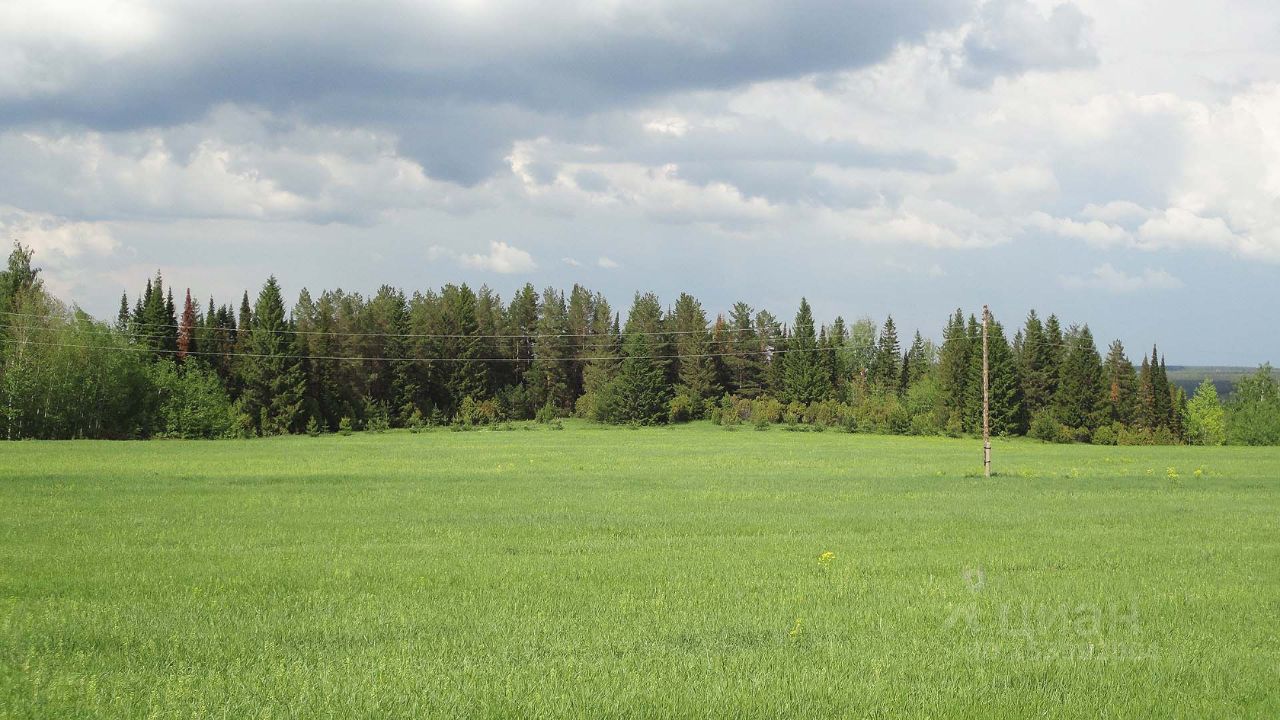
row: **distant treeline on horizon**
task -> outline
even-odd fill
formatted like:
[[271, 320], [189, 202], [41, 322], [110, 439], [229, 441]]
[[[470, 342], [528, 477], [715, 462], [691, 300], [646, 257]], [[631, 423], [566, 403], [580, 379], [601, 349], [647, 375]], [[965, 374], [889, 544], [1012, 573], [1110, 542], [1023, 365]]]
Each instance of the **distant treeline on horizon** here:
[[[65, 306], [45, 291], [29, 250], [17, 244], [0, 279], [0, 417], [6, 438], [116, 438], [249, 436], [447, 425], [462, 427], [573, 415], [609, 423], [656, 424], [706, 418], [729, 427], [744, 422], [860, 432], [961, 435], [981, 431], [983, 322], [958, 310], [949, 319], [940, 344], [915, 333], [904, 343], [891, 316], [877, 327], [868, 319], [817, 324], [803, 298], [791, 323], [742, 302], [712, 319], [689, 293], [666, 308], [653, 293], [637, 293], [624, 319], [601, 294], [576, 285], [568, 291], [524, 285], [507, 303], [486, 286], [476, 292], [463, 283], [410, 294], [386, 285], [371, 297], [337, 290], [301, 294], [288, 312], [276, 278], [269, 278], [252, 304], [246, 291], [237, 307], [209, 299], [203, 309], [187, 289], [179, 306], [160, 274], [146, 280], [132, 302], [124, 295], [115, 322], [103, 323]], [[994, 318], [987, 332], [992, 433], [1099, 443], [1280, 443], [1280, 398], [1269, 366], [1239, 380], [1244, 389], [1223, 405], [1212, 382], [1201, 383], [1192, 398], [1171, 379], [1156, 347], [1135, 366], [1118, 340], [1101, 356], [1087, 324], [1067, 326], [1031, 311], [1011, 337]]]

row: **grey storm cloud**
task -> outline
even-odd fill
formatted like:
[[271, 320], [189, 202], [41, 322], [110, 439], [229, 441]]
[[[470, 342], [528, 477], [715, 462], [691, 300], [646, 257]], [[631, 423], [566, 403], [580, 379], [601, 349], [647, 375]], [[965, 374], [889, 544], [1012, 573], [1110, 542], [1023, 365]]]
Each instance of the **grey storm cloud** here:
[[123, 51], [106, 53], [91, 43], [55, 40], [37, 33], [6, 39], [26, 70], [26, 85], [0, 92], [0, 125], [62, 124], [106, 131], [173, 126], [196, 121], [223, 103], [249, 106], [310, 122], [381, 125], [402, 136], [402, 149], [436, 176], [468, 183], [480, 180], [497, 167], [514, 135], [553, 131], [585, 115], [671, 93], [732, 88], [748, 83], [865, 66], [883, 58], [897, 46], [962, 21], [971, 9], [969, 0], [819, 0], [807, 3], [712, 1], [609, 4], [513, 2], [486, 4], [409, 3], [164, 3], [149, 6], [154, 31], [130, 40]]
[[[848, 139], [807, 137], [772, 122], [738, 116], [732, 118], [732, 127], [706, 126], [681, 127], [680, 132], [647, 132], [625, 119], [613, 124], [595, 123], [591, 132], [580, 136], [582, 142], [545, 148], [559, 163], [637, 163], [649, 166], [678, 165], [680, 178], [699, 184], [722, 182], [735, 186], [748, 196], [760, 197], [776, 202], [803, 202], [840, 207], [862, 205], [875, 198], [873, 194], [841, 187], [814, 175], [814, 168], [819, 165], [938, 174], [954, 171], [956, 165], [951, 158], [913, 149], [884, 149]], [[539, 160], [528, 169], [539, 183], [548, 183], [556, 177], [557, 164]], [[589, 176], [584, 183], [575, 177], [580, 188], [597, 191], [607, 184]]]

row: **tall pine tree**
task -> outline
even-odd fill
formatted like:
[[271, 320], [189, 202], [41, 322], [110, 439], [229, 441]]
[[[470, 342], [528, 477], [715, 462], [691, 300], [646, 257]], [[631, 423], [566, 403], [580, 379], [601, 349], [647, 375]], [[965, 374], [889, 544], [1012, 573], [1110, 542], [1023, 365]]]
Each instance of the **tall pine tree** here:
[[898, 392], [901, 379], [901, 363], [900, 346], [896, 328], [892, 316], [887, 316], [880, 332], [877, 348], [870, 371], [870, 378], [873, 390], [885, 394], [894, 394]]
[[784, 372], [783, 379], [786, 400], [808, 403], [826, 399], [832, 390], [830, 378], [817, 353], [819, 349], [811, 307], [806, 299], [802, 298], [791, 336], [788, 340], [783, 359]]
[[678, 390], [695, 400], [695, 409], [701, 408], [703, 402], [721, 394], [716, 380], [715, 365], [712, 356], [711, 336], [707, 329], [707, 319], [701, 304], [691, 295], [683, 292], [677, 300], [671, 318], [671, 327], [675, 341], [676, 353]]
[[303, 408], [306, 380], [295, 342], [295, 334], [286, 315], [278, 282], [272, 275], [260, 292], [254, 308], [245, 346], [246, 350], [240, 369], [244, 390], [240, 398], [241, 408], [253, 430], [262, 435], [272, 435], [301, 431], [305, 422]]

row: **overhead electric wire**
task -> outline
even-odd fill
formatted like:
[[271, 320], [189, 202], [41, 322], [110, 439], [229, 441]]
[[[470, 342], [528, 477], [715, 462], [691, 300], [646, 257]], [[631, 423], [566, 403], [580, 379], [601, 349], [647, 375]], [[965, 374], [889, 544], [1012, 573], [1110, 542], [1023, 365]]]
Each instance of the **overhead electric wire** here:
[[[490, 363], [505, 362], [516, 363], [533, 362], [536, 358], [485, 357], [480, 358], [458, 357], [400, 357], [358, 356], [281, 355], [240, 352], [184, 351], [135, 346], [88, 345], [5, 338], [4, 343], [50, 347], [178, 355], [182, 354], [207, 357], [288, 358], [321, 361], [384, 362], [475, 362]], [[622, 361], [630, 359], [656, 360], [665, 359], [706, 358], [751, 355], [766, 355], [808, 352], [820, 352], [834, 350], [828, 347], [756, 350], [737, 352], [632, 356], [626, 355], [594, 356], [561, 359], [583, 362], [598, 361]]]
[[[543, 333], [509, 334], [451, 334], [330, 331], [287, 329], [280, 329], [272, 331], [277, 333], [307, 335], [354, 337], [382, 337], [444, 339], [511, 339], [584, 338], [607, 337], [613, 333]], [[713, 333], [717, 331], [714, 327], [703, 330], [636, 331], [627, 334], [651, 336], [695, 334], [702, 332]], [[133, 327], [160, 328], [183, 328], [181, 323], [149, 323], [129, 321], [128, 326]], [[45, 315], [2, 311], [0, 315], [31, 318], [46, 318], [51, 316]], [[757, 328], [735, 328], [726, 326], [719, 330], [725, 332], [756, 332]], [[198, 328], [218, 330], [233, 330], [226, 327], [192, 326]], [[243, 332], [238, 328], [233, 328], [238, 332]]]
[[[121, 330], [111, 326], [83, 328], [81, 331], [106, 335], [121, 334], [133, 339], [162, 339], [175, 337], [168, 333], [137, 333], [128, 328]], [[389, 338], [436, 339], [484, 340], [505, 339], [500, 337], [481, 335], [415, 336], [392, 335], [381, 335]], [[720, 338], [710, 337], [706, 341], [713, 344], [723, 344], [740, 342], [739, 338]], [[556, 335], [529, 335], [527, 336], [513, 336], [509, 339], [524, 339], [534, 340], [563, 337]], [[588, 340], [618, 338], [622, 337], [610, 334], [594, 334], [577, 336]], [[230, 328], [218, 328], [196, 327], [202, 331], [227, 332]], [[11, 328], [21, 328], [26, 326], [0, 322], [0, 329]], [[275, 334], [296, 334], [296, 332], [282, 329], [270, 331]], [[334, 333], [339, 337], [367, 337], [360, 334], [345, 335]], [[630, 334], [649, 335], [650, 333], [635, 332]]]

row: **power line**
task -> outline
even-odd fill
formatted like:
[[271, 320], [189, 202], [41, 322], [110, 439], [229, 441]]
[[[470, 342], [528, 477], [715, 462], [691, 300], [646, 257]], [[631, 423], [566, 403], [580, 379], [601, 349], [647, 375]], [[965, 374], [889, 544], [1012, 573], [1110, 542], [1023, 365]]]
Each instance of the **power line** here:
[[[261, 353], [235, 352], [188, 351], [184, 355], [231, 358], [237, 357], [256, 358], [270, 358], [285, 357], [303, 360], [367, 362], [474, 362], [489, 363], [504, 362], [517, 363], [532, 362], [535, 358], [490, 357], [482, 358], [452, 357], [411, 357], [280, 355]], [[829, 351], [833, 348], [808, 348], [776, 349], [724, 353], [674, 354], [639, 356], [616, 355], [612, 356], [593, 356], [562, 359], [581, 362], [596, 361], [621, 361], [629, 359], [659, 360], [666, 359], [706, 358], [753, 355], [768, 355], [793, 353]], [[50, 347], [112, 351], [151, 353], [173, 355], [184, 354], [177, 350], [132, 346], [117, 346], [46, 342], [21, 339], [5, 339], [4, 343]]]
[[[541, 340], [559, 338], [607, 339], [620, 337], [611, 333], [501, 334], [449, 334], [362, 332], [299, 330], [285, 328], [271, 331], [276, 334], [334, 337], [373, 337], [411, 339], [506, 340]], [[786, 335], [765, 335], [756, 328], [711, 327], [703, 330], [625, 331], [621, 335], [658, 336], [683, 335], [701, 333], [712, 335], [706, 341], [713, 344], [726, 344], [741, 341], [736, 338], [715, 338], [716, 332], [742, 333], [751, 332], [756, 333], [756, 340], [765, 341]], [[90, 328], [89, 331], [104, 334], [123, 332], [133, 338], [161, 339], [172, 337], [169, 333], [139, 333], [132, 330], [137, 327], [162, 328], [181, 328], [181, 324], [155, 323], [138, 323], [130, 320], [128, 327], [122, 332], [111, 326]], [[66, 319], [58, 316], [7, 311], [0, 311], [0, 315], [21, 318], [50, 319]], [[249, 331], [237, 328], [197, 325], [192, 330], [235, 332], [241, 333]], [[1067, 339], [1056, 343], [1043, 338], [1038, 342], [1051, 347], [1070, 348], [1075, 345]], [[20, 329], [22, 325], [0, 323], [0, 328]], [[703, 355], [685, 355], [682, 357], [715, 357], [715, 354]], [[754, 350], [722, 354], [727, 355], [749, 354]], [[838, 345], [833, 348], [840, 351], [848, 346]], [[1006, 340], [1010, 347], [1014, 344], [1012, 340]]]
[[[454, 334], [363, 332], [280, 329], [272, 332], [303, 335], [356, 337], [385, 337], [441, 339], [537, 339], [560, 338], [588, 338], [609, 337], [613, 333], [543, 333], [521, 334]], [[713, 326], [702, 330], [633, 331], [627, 334], [650, 336], [676, 335], [723, 332], [758, 332], [756, 327], [744, 328], [723, 327], [718, 329]], [[182, 324], [137, 322], [130, 320], [128, 327], [163, 328], [182, 328]], [[50, 316], [28, 313], [0, 312], [0, 315], [30, 318], [45, 318]], [[229, 330], [233, 329], [219, 326], [193, 326], [193, 329], [201, 328], [217, 330]]]
[[[342, 337], [362, 337], [375, 336], [393, 338], [405, 338], [416, 339], [421, 338], [478, 340], [487, 339], [501, 339], [508, 336], [474, 335], [414, 335], [343, 333], [323, 333], [323, 335]], [[120, 330], [110, 326], [91, 326], [80, 330], [87, 332], [108, 335], [120, 334], [132, 339], [163, 339], [175, 337], [168, 333], [142, 333], [134, 332], [129, 328]], [[522, 339], [535, 340], [564, 337], [557, 335], [522, 335], [509, 337]], [[590, 339], [612, 339], [621, 337], [611, 333], [574, 336]], [[735, 338], [719, 338], [712, 337], [705, 340], [712, 344], [725, 344], [741, 341]], [[282, 329], [270, 331], [275, 334], [312, 334], [306, 331], [294, 331]], [[28, 326], [0, 322], [0, 329], [20, 329]], [[200, 330], [218, 332], [227, 332], [231, 328], [216, 328], [196, 327]], [[665, 334], [641, 332], [628, 333], [640, 335]]]

